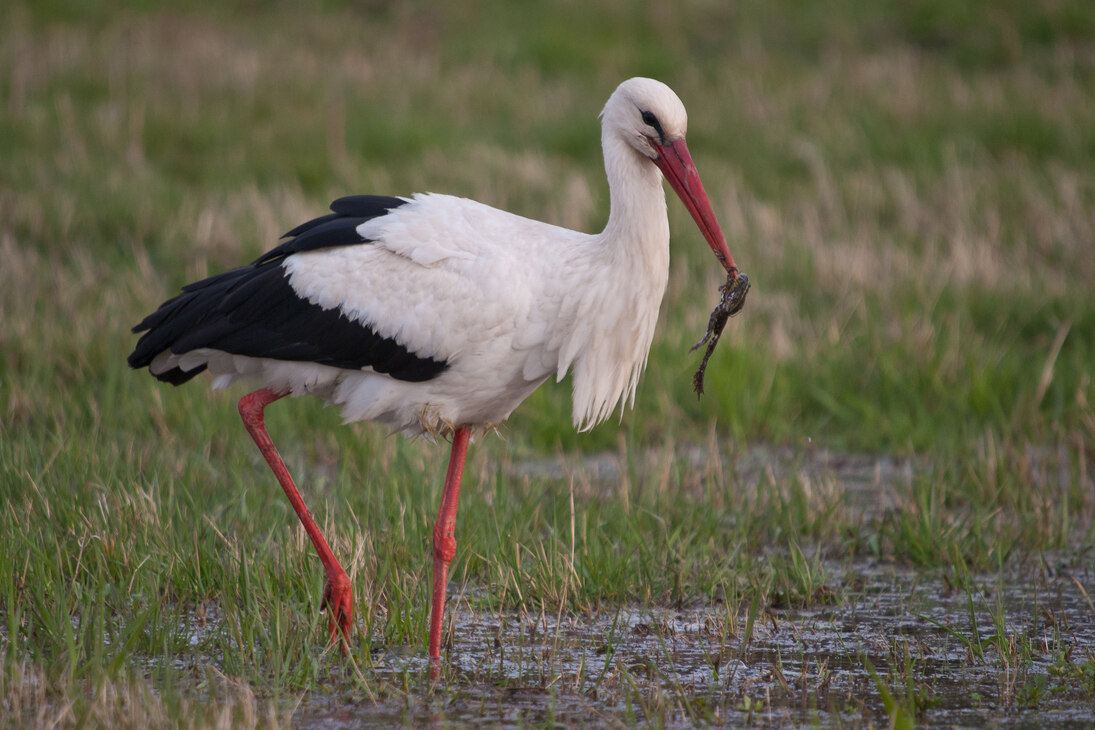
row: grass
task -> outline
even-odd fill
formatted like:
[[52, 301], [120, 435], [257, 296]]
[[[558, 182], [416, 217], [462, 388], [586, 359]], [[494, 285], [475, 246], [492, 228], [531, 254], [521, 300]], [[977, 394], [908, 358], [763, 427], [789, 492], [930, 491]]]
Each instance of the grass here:
[[[1017, 710], [1032, 718], [1092, 702], [1092, 579], [1095, 319], [1095, 12], [1067, 3], [838, 2], [816, 10], [785, 2], [693, 2], [675, 9], [567, 2], [535, 8], [492, 2], [243, 4], [14, 2], [0, 14], [0, 535], [0, 705], [27, 725], [317, 725], [349, 707], [376, 721], [411, 724], [429, 716], [460, 722], [748, 723], [781, 718], [797, 724], [945, 724], [959, 709], [952, 697], [978, 694], [983, 725]], [[681, 205], [670, 203], [674, 263], [659, 331], [633, 413], [584, 435], [570, 427], [569, 383], [544, 386], [495, 437], [473, 446], [461, 507], [446, 685], [429, 689], [422, 678], [429, 539], [443, 472], [445, 447], [387, 437], [369, 425], [339, 426], [337, 414], [311, 402], [278, 403], [268, 426], [354, 583], [359, 622], [350, 662], [324, 646], [320, 570], [290, 510], [238, 421], [233, 394], [167, 388], [125, 368], [131, 325], [187, 281], [248, 261], [340, 194], [446, 191], [575, 228], [596, 230], [607, 216], [596, 113], [617, 82], [640, 73], [670, 82], [691, 111], [689, 143], [735, 255], [755, 287], [712, 360], [702, 401], [689, 390], [695, 355], [720, 278]], [[808, 626], [817, 612], [866, 617], [860, 577], [878, 568], [916, 575], [886, 585], [910, 596], [899, 612], [931, 618], [883, 650], [852, 633], [815, 657], [804, 643], [788, 651], [776, 626]], [[978, 677], [956, 690], [933, 668], [948, 651], [962, 654], [942, 674]], [[669, 609], [698, 613], [711, 632], [678, 627]], [[496, 653], [474, 666], [479, 641]], [[481, 637], [466, 623], [493, 616]]]

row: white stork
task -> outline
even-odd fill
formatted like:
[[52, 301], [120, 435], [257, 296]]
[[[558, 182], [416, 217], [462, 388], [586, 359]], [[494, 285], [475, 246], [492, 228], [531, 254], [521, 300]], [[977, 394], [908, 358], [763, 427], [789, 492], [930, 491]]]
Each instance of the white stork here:
[[429, 653], [435, 667], [439, 658], [448, 568], [455, 553], [455, 515], [469, 435], [496, 427], [546, 379], [573, 374], [573, 424], [587, 430], [632, 401], [646, 362], [668, 276], [669, 232], [662, 174], [681, 199], [731, 278], [738, 273], [685, 142], [687, 118], [683, 104], [669, 87], [652, 79], [634, 78], [619, 84], [602, 112], [602, 143], [612, 206], [602, 233], [591, 235], [520, 217], [464, 198], [422, 193], [411, 197], [351, 196], [333, 202], [330, 213], [287, 232], [285, 241], [250, 264], [188, 285], [133, 329], [143, 333], [127, 362], [177, 386], [208, 369], [217, 389], [241, 379], [262, 386], [239, 400], [241, 417], [295, 509], [327, 572], [324, 594], [332, 643], [342, 634], [345, 653], [354, 609], [350, 581], [317, 527], [263, 424], [264, 407], [285, 396], [316, 395], [341, 408], [345, 422], [370, 420], [410, 435], [452, 436], [451, 455], [433, 535], [433, 579]]

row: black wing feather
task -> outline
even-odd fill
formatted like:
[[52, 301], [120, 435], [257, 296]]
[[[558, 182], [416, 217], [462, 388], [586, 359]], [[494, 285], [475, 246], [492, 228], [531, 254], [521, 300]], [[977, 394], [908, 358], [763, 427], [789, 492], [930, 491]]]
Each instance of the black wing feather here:
[[[382, 337], [367, 325], [350, 319], [336, 308], [326, 309], [301, 297], [291, 286], [283, 265], [286, 256], [336, 246], [368, 244], [355, 230], [361, 224], [407, 202], [403, 199], [379, 196], [353, 196], [336, 200], [331, 207], [334, 213], [306, 222], [285, 235], [291, 238], [245, 267], [231, 270], [185, 286], [180, 294], [166, 302], [136, 326], [133, 332], [145, 332], [127, 360], [132, 368], [148, 367], [156, 356], [167, 350], [179, 354], [204, 347], [238, 355], [321, 364], [355, 370], [368, 367], [397, 379], [418, 382], [434, 378], [449, 366], [445, 361], [415, 354], [391, 338]], [[204, 370], [204, 366], [191, 371], [172, 370], [156, 374], [157, 379], [177, 385], [187, 381]]]
[[296, 253], [330, 247], [359, 244], [366, 242], [357, 232], [356, 228], [366, 221], [385, 215], [391, 210], [405, 204], [407, 199], [385, 196], [360, 195], [343, 197], [333, 202], [330, 206], [334, 213], [311, 220], [296, 227], [282, 236], [289, 239], [257, 259], [254, 263], [260, 264]]

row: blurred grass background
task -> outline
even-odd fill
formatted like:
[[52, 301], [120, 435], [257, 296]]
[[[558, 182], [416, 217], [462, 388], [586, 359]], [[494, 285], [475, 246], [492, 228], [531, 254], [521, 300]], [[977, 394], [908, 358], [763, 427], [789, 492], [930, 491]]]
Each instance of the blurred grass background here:
[[[10, 339], [29, 335], [22, 322], [70, 320], [63, 300], [53, 312], [36, 311], [54, 286], [62, 297], [106, 297], [128, 294], [110, 313], [117, 324], [75, 322], [91, 342], [63, 337], [76, 352], [49, 351], [58, 363], [82, 356], [187, 280], [237, 264], [269, 247], [279, 234], [345, 191], [446, 191], [584, 230], [598, 229], [606, 215], [596, 113], [616, 83], [629, 75], [654, 75], [672, 84], [690, 108], [692, 145], [736, 254], [757, 285], [749, 316], [734, 324], [733, 348], [712, 371], [711, 398], [696, 404], [685, 376], [695, 364], [683, 346], [697, 339], [714, 294], [715, 269], [703, 258], [683, 211], [672, 205], [676, 266], [664, 327], [638, 411], [624, 426], [643, 438], [664, 424], [701, 424], [712, 417], [737, 437], [788, 441], [807, 435], [839, 447], [902, 451], [933, 448], [992, 429], [1044, 437], [1082, 423], [1093, 344], [1089, 284], [1095, 280], [1090, 164], [1095, 148], [1090, 58], [1091, 15], [1072, 3], [879, 3], [866, 10], [853, 3], [805, 11], [795, 3], [693, 3], [671, 11], [654, 5], [563, 3], [531, 9], [501, 3], [174, 5], [169, 9], [46, 3], [8, 8], [4, 52], [6, 104], [2, 133], [5, 239], [9, 292], [4, 304]], [[546, 388], [517, 429], [543, 447], [600, 448], [616, 440], [607, 428], [592, 438], [569, 436], [567, 388]], [[72, 284], [23, 275], [41, 269], [76, 275]], [[17, 421], [30, 400], [16, 392], [8, 401]], [[1053, 374], [1043, 388], [1040, 369], [1053, 353]]]
[[[689, 386], [720, 275], [682, 206], [670, 200], [674, 264], [660, 328], [634, 412], [581, 436], [570, 427], [569, 381], [540, 389], [501, 432], [474, 447], [461, 521], [461, 578], [524, 601], [581, 608], [617, 601], [789, 592], [809, 601], [814, 587], [776, 586], [780, 572], [754, 564], [767, 545], [807, 539], [834, 553], [952, 570], [956, 552], [984, 570], [1006, 556], [1090, 545], [1095, 507], [1090, 466], [1095, 445], [1095, 5], [1061, 0], [832, 2], [459, 2], [57, 2], [7, 3], [0, 13], [0, 473], [5, 501], [0, 564], [14, 567], [0, 590], [7, 681], [18, 666], [56, 681], [126, 677], [133, 657], [187, 652], [186, 638], [166, 628], [213, 604], [235, 631], [263, 631], [288, 595], [303, 603], [286, 620], [315, 624], [318, 571], [283, 499], [239, 424], [232, 395], [166, 387], [126, 368], [131, 325], [188, 281], [249, 261], [343, 193], [448, 192], [567, 226], [594, 232], [608, 216], [596, 115], [617, 82], [634, 75], [651, 75], [673, 86], [690, 111], [689, 144], [736, 258], [754, 286], [746, 310], [730, 326], [708, 370], [707, 396], [697, 401]], [[387, 643], [420, 644], [428, 533], [446, 449], [388, 438], [370, 426], [339, 427], [336, 413], [298, 400], [270, 410], [271, 431], [354, 575], [365, 626]], [[869, 521], [793, 482], [743, 484], [712, 461], [700, 468], [673, 460], [678, 446], [702, 444], [733, 459], [763, 444], [911, 457], [932, 467], [909, 488], [904, 512]], [[585, 530], [575, 559], [564, 528], [572, 513], [556, 483], [510, 477], [506, 466], [549, 455], [617, 451], [630, 470], [617, 495], [577, 494]], [[320, 674], [320, 660], [294, 670], [272, 657], [319, 650], [314, 631], [299, 627], [261, 641], [227, 629], [200, 652], [225, 671], [305, 687]], [[547, 542], [554, 550], [532, 569], [508, 546]], [[665, 472], [647, 475], [637, 454], [668, 453]], [[579, 588], [559, 565], [581, 559]], [[103, 660], [103, 633], [118, 662]], [[646, 556], [619, 567], [616, 554]]]

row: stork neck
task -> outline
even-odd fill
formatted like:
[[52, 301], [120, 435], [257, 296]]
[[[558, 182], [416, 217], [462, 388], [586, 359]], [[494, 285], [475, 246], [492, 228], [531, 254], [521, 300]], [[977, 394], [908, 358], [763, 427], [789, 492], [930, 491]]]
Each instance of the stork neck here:
[[568, 327], [560, 354], [558, 372], [574, 369], [574, 422], [584, 430], [608, 417], [619, 404], [633, 402], [637, 383], [645, 367], [667, 281], [669, 265], [669, 231], [661, 173], [654, 164], [633, 149], [626, 141], [608, 134], [603, 143], [611, 203], [610, 217], [601, 236], [591, 239], [594, 264], [587, 268], [592, 279], [573, 296], [575, 308], [568, 322], [582, 322], [582, 327]]
[[667, 259], [669, 234], [665, 196], [660, 171], [646, 158], [621, 139], [608, 137], [603, 140], [606, 173], [610, 192], [610, 214], [603, 235], [605, 240], [623, 248], [626, 253], [649, 257], [659, 248], [664, 250]]

